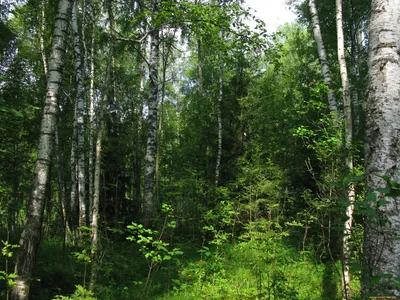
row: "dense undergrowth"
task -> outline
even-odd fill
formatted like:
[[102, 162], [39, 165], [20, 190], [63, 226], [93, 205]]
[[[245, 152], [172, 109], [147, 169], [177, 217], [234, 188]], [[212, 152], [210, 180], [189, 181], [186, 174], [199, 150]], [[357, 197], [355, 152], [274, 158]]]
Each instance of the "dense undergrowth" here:
[[[122, 299], [274, 299], [341, 299], [340, 272], [340, 265], [329, 260], [321, 262], [321, 257], [312, 251], [302, 251], [296, 245], [296, 237], [280, 230], [266, 230], [265, 222], [261, 220], [253, 224], [251, 234], [247, 231], [234, 241], [230, 241], [227, 233], [217, 235], [207, 244], [194, 240], [180, 241], [172, 239], [167, 244], [166, 253], [180, 248], [180, 255], [173, 255], [154, 264], [149, 273], [151, 262], [150, 245], [144, 253], [143, 246], [137, 241], [127, 241], [126, 234], [114, 233], [103, 241], [103, 248], [101, 262], [99, 266], [101, 277], [93, 295], [87, 291], [90, 261], [85, 259], [85, 246], [74, 248], [63, 245], [63, 240], [47, 238], [40, 250], [36, 274], [32, 286], [32, 299], [99, 299], [103, 300]], [[353, 299], [359, 299], [359, 279], [353, 277]], [[161, 257], [164, 250], [160, 250]]]

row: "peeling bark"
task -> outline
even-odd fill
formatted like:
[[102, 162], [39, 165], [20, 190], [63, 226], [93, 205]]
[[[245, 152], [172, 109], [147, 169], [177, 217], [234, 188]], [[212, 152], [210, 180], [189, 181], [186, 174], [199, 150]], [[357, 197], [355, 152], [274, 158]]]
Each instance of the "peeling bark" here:
[[[367, 93], [366, 114], [366, 142], [365, 146], [367, 183], [369, 191], [374, 193], [378, 200], [386, 200], [387, 204], [378, 205], [376, 201], [367, 200], [369, 205], [375, 210], [378, 221], [373, 216], [365, 215], [364, 248], [364, 269], [362, 289], [366, 298], [371, 292], [375, 295], [393, 295], [400, 296], [400, 288], [394, 284], [400, 273], [400, 197], [390, 197], [378, 192], [378, 188], [386, 187], [388, 183], [379, 176], [386, 176], [391, 180], [400, 182], [400, 93], [400, 48], [399, 44], [400, 28], [400, 1], [372, 0], [372, 7], [369, 32], [369, 55], [368, 62], [369, 72], [368, 76], [369, 84]], [[379, 279], [377, 283], [370, 282], [372, 278]]]

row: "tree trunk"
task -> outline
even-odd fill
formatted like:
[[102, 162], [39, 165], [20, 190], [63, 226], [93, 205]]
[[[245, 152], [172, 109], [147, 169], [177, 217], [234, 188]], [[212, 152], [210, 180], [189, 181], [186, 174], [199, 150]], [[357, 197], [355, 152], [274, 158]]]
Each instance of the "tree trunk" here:
[[218, 131], [218, 145], [216, 166], [215, 173], [215, 186], [218, 186], [219, 182], [220, 172], [221, 159], [222, 153], [222, 111], [221, 113], [222, 108], [223, 88], [223, 76], [224, 72], [222, 64], [222, 62], [220, 67], [219, 74], [219, 92], [217, 105], [217, 109]]
[[57, 110], [57, 100], [62, 77], [61, 71], [64, 64], [64, 58], [68, 28], [72, 2], [68, 0], [60, 0], [55, 20], [54, 27], [52, 50], [49, 62], [45, 103], [42, 119], [39, 143], [38, 148], [38, 156], [35, 167], [33, 187], [29, 205], [27, 221], [25, 225], [19, 242], [20, 246], [19, 252], [16, 260], [15, 271], [18, 277], [15, 281], [15, 287], [12, 292], [11, 298], [16, 300], [29, 299], [29, 289], [36, 257], [37, 251], [40, 245], [46, 187], [49, 177], [49, 171], [53, 149]]
[[359, 71], [360, 73], [360, 45], [359, 34], [360, 30], [359, 28], [360, 24], [354, 24], [356, 21], [354, 15], [354, 9], [352, 6], [351, 10], [352, 18], [351, 37], [350, 64], [351, 64], [350, 69], [351, 76], [350, 85], [350, 89], [352, 106], [353, 124], [353, 128], [354, 136], [358, 137], [360, 130], [360, 120], [361, 114], [360, 109], [359, 96], [357, 84], [360, 78]]
[[[369, 57], [368, 62], [369, 72], [368, 76], [369, 84], [367, 93], [366, 114], [366, 142], [365, 146], [366, 158], [366, 172], [369, 191], [377, 197], [376, 201], [372, 201], [372, 197], [368, 197], [368, 202], [377, 215], [366, 215], [364, 237], [364, 272], [362, 288], [366, 298], [370, 295], [393, 295], [400, 296], [400, 289], [397, 281], [400, 274], [400, 234], [399, 230], [400, 218], [399, 210], [400, 204], [400, 197], [390, 197], [378, 192], [377, 189], [387, 187], [387, 182], [380, 176], [386, 176], [391, 180], [400, 182], [400, 118], [400, 59], [399, 55], [400, 51], [399, 39], [400, 33], [400, 1], [372, 0], [372, 7], [369, 32]], [[379, 281], [370, 281], [375, 278]], [[378, 217], [377, 221], [374, 217]]]
[[42, 60], [44, 72], [45, 76], [47, 76], [48, 71], [46, 54], [45, 52], [45, 48], [44, 39], [46, 22], [45, 13], [46, 2], [47, 1], [43, 0], [41, 2], [42, 7], [41, 8], [41, 18], [40, 37], [40, 49]]
[[59, 143], [59, 139], [58, 128], [56, 125], [55, 134], [55, 150], [57, 162], [57, 178], [59, 197], [60, 206], [62, 217], [64, 228], [64, 242], [67, 242], [70, 234], [70, 229], [68, 219], [67, 207], [66, 203], [65, 190], [63, 174], [63, 159], [61, 149]]
[[97, 282], [98, 272], [98, 265], [99, 235], [99, 227], [98, 229], [99, 217], [100, 191], [101, 159], [102, 145], [102, 140], [105, 124], [105, 118], [104, 114], [109, 101], [108, 99], [112, 77], [112, 69], [113, 63], [115, 42], [114, 21], [114, 16], [113, 14], [111, 0], [107, 0], [106, 3], [108, 10], [110, 29], [110, 44], [107, 67], [104, 86], [102, 102], [100, 104], [100, 113], [99, 118], [100, 122], [97, 134], [96, 143], [96, 152], [94, 176], [94, 187], [93, 208], [91, 224], [92, 224], [92, 229], [91, 252], [92, 260], [91, 275], [89, 288], [92, 292]]
[[70, 166], [71, 183], [70, 200], [70, 208], [71, 226], [72, 230], [75, 230], [77, 224], [76, 220], [78, 208], [77, 196], [78, 192], [77, 187], [77, 164], [76, 160], [77, 144], [77, 116], [76, 118], [77, 110], [77, 102], [75, 102], [74, 109], [74, 117], [73, 130], [71, 142]]
[[139, 53], [138, 58], [140, 77], [139, 100], [138, 106], [136, 109], [136, 121], [137, 133], [135, 137], [136, 139], [136, 147], [134, 157], [134, 199], [135, 199], [133, 207], [134, 212], [133, 217], [140, 217], [140, 210], [142, 202], [141, 193], [141, 186], [142, 164], [142, 142], [143, 108], [145, 88], [146, 66], [145, 60], [146, 54], [146, 46], [145, 41], [141, 48], [141, 53]]
[[[146, 227], [150, 227], [155, 216], [157, 203], [156, 205], [154, 194], [155, 166], [157, 143], [157, 115], [158, 93], [158, 72], [159, 50], [159, 29], [155, 28], [151, 31], [151, 43], [149, 69], [149, 81], [148, 116], [148, 129], [147, 146], [145, 160], [144, 185], [143, 221], [143, 222]], [[159, 0], [155, 0], [153, 3], [153, 14], [157, 13]]]
[[90, 68], [90, 80], [89, 103], [89, 150], [88, 164], [89, 180], [89, 219], [92, 223], [93, 204], [94, 200], [93, 199], [94, 174], [93, 161], [93, 143], [94, 121], [94, 53], [95, 33], [93, 30], [92, 35], [91, 53]]
[[[345, 141], [344, 146], [346, 154], [345, 158], [345, 162], [348, 174], [352, 174], [353, 170], [353, 159], [351, 151], [353, 138], [352, 131], [352, 118], [351, 103], [347, 68], [345, 56], [345, 51], [343, 27], [342, 12], [342, 0], [336, 0], [336, 20], [337, 30], [338, 52], [338, 60], [340, 68], [341, 79], [343, 94], [344, 116], [345, 116], [344, 123]], [[347, 218], [344, 225], [342, 252], [342, 291], [343, 299], [351, 299], [350, 280], [350, 255], [351, 257], [350, 241], [355, 199], [355, 188], [354, 183], [350, 183], [347, 190], [347, 199], [349, 204], [346, 208], [346, 216]]]
[[321, 65], [322, 74], [325, 82], [328, 88], [328, 98], [329, 108], [332, 113], [337, 113], [337, 103], [335, 94], [333, 89], [332, 84], [331, 74], [327, 57], [322, 37], [318, 15], [317, 6], [316, 8], [315, 0], [309, 0], [309, 6], [312, 19], [312, 23], [314, 36], [317, 47], [319, 58]]
[[78, 222], [79, 226], [87, 226], [86, 213], [86, 203], [85, 198], [86, 194], [85, 187], [85, 156], [84, 141], [85, 137], [84, 126], [84, 97], [83, 70], [81, 52], [81, 45], [77, 17], [78, 19], [77, 10], [77, 3], [75, 2], [72, 12], [72, 26], [74, 38], [74, 53], [76, 77], [76, 114], [77, 146], [77, 163], [78, 185], [78, 193], [79, 215]]

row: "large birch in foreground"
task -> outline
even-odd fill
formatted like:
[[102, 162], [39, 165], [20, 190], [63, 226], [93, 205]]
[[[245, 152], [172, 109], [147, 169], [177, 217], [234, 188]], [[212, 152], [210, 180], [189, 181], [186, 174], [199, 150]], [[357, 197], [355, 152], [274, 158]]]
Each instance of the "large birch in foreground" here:
[[64, 64], [64, 59], [67, 35], [67, 31], [72, 5], [72, 1], [68, 0], [60, 0], [57, 12], [55, 19], [52, 48], [48, 68], [47, 82], [45, 104], [43, 112], [38, 150], [38, 155], [35, 167], [32, 193], [29, 203], [27, 220], [20, 238], [20, 247], [15, 266], [15, 272], [18, 276], [15, 282], [16, 284], [11, 295], [12, 299], [29, 299], [29, 289], [37, 252], [40, 244], [45, 198], [46, 186], [49, 180], [49, 173], [53, 148], [56, 124], [57, 104], [57, 100], [62, 76], [61, 71]]
[[[369, 32], [369, 56], [368, 60], [369, 72], [368, 78], [369, 82], [366, 107], [366, 142], [365, 146], [367, 183], [370, 191], [376, 195], [377, 201], [368, 197], [369, 203], [376, 213], [378, 221], [372, 216], [366, 215], [364, 238], [364, 264], [363, 291], [366, 298], [372, 293], [372, 295], [382, 295], [386, 294], [400, 296], [400, 288], [393, 283], [400, 274], [400, 235], [399, 231], [400, 225], [400, 197], [390, 197], [378, 192], [377, 189], [386, 187], [387, 183], [381, 176], [386, 176], [392, 180], [400, 183], [400, 51], [399, 45], [400, 29], [400, 1], [378, 0], [372, 0], [372, 7]], [[379, 280], [376, 284], [370, 281], [374, 278]], [[379, 200], [388, 201], [386, 203]]]

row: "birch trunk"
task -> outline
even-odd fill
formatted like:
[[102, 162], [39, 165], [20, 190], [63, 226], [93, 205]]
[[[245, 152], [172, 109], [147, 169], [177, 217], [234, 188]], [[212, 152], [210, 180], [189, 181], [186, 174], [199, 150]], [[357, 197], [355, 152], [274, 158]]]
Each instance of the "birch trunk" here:
[[20, 246], [16, 260], [15, 271], [18, 277], [15, 281], [15, 287], [11, 294], [11, 299], [18, 300], [22, 300], [29, 299], [30, 280], [32, 275], [37, 253], [40, 243], [43, 217], [46, 186], [49, 180], [49, 171], [53, 149], [55, 130], [56, 126], [57, 100], [62, 77], [61, 71], [64, 64], [64, 57], [66, 46], [66, 41], [72, 1], [66, 0], [60, 0], [55, 18], [52, 48], [49, 64], [45, 102], [41, 125], [41, 131], [38, 148], [38, 155], [35, 167], [33, 187], [28, 209], [27, 221], [25, 225], [19, 242]]
[[327, 57], [322, 37], [318, 15], [317, 6], [316, 8], [315, 0], [309, 0], [309, 7], [312, 19], [312, 23], [314, 36], [317, 47], [319, 58], [321, 65], [321, 69], [324, 80], [328, 88], [328, 98], [329, 108], [332, 113], [337, 113], [337, 103], [335, 94], [333, 89], [332, 84], [331, 74]]
[[84, 134], [85, 136], [84, 127], [84, 95], [83, 70], [81, 52], [81, 45], [77, 17], [78, 19], [77, 10], [77, 3], [75, 2], [72, 12], [72, 26], [74, 38], [74, 52], [76, 79], [76, 120], [77, 142], [77, 157], [78, 191], [78, 201], [79, 209], [78, 226], [87, 226], [86, 213], [86, 204], [85, 197], [86, 193], [85, 186], [85, 163]]
[[[378, 200], [389, 201], [382, 204], [369, 200], [369, 204], [375, 211], [379, 220], [375, 221], [374, 216], [366, 216], [364, 236], [364, 263], [365, 269], [362, 286], [365, 298], [371, 295], [391, 295], [400, 296], [400, 288], [394, 284], [400, 274], [400, 214], [399, 210], [400, 204], [400, 197], [390, 197], [378, 192], [378, 188], [386, 187], [388, 183], [379, 176], [386, 176], [391, 180], [400, 182], [400, 96], [400, 47], [399, 43], [400, 29], [400, 1], [372, 0], [372, 7], [369, 32], [369, 55], [368, 62], [369, 72], [368, 77], [369, 83], [366, 107], [366, 142], [365, 146], [367, 183], [370, 191], [374, 193]], [[372, 282], [373, 277], [379, 281]]]
[[[143, 222], [146, 227], [150, 227], [156, 212], [156, 203], [154, 194], [155, 167], [157, 144], [157, 124], [158, 80], [159, 43], [160, 45], [159, 36], [159, 29], [153, 28], [150, 36], [151, 40], [150, 51], [149, 74], [148, 122], [148, 134], [145, 161], [144, 184], [144, 192], [143, 215]], [[153, 0], [153, 14], [157, 14], [159, 0]]]
[[[336, 0], [336, 19], [337, 31], [338, 53], [338, 59], [340, 70], [341, 79], [343, 94], [344, 116], [344, 124], [345, 140], [344, 147], [346, 152], [345, 163], [349, 174], [352, 174], [353, 170], [353, 159], [351, 151], [353, 138], [352, 131], [353, 131], [352, 124], [352, 116], [349, 83], [345, 54], [344, 35], [343, 31], [342, 8], [342, 0]], [[353, 182], [348, 186], [347, 193], [347, 199], [349, 204], [346, 208], [346, 216], [347, 218], [345, 222], [342, 243], [342, 293], [343, 299], [351, 299], [350, 280], [350, 258], [351, 254], [350, 243], [355, 197], [355, 187]]]
[[95, 33], [93, 30], [92, 35], [91, 49], [90, 72], [90, 80], [89, 103], [89, 150], [88, 165], [89, 171], [88, 169], [89, 175], [89, 219], [92, 223], [93, 203], [94, 174], [93, 159], [93, 143], [94, 121], [94, 51], [95, 37]]
[[99, 235], [99, 227], [98, 229], [99, 217], [100, 191], [101, 159], [102, 147], [102, 141], [105, 124], [105, 118], [104, 114], [108, 103], [108, 99], [112, 77], [112, 70], [114, 54], [115, 43], [114, 20], [114, 16], [113, 14], [111, 0], [107, 0], [106, 3], [108, 11], [110, 28], [110, 44], [107, 67], [104, 86], [102, 102], [100, 104], [100, 113], [99, 118], [100, 122], [97, 134], [96, 143], [96, 152], [94, 176], [94, 187], [93, 208], [91, 224], [92, 224], [92, 231], [91, 250], [92, 260], [91, 275], [89, 288], [92, 292], [97, 282], [98, 272], [98, 265]]
[[41, 8], [41, 18], [40, 37], [40, 47], [42, 60], [44, 72], [45, 76], [47, 76], [48, 71], [46, 54], [45, 52], [45, 48], [44, 39], [46, 22], [45, 13], [46, 2], [47, 1], [43, 0], [41, 2], [42, 7]]

